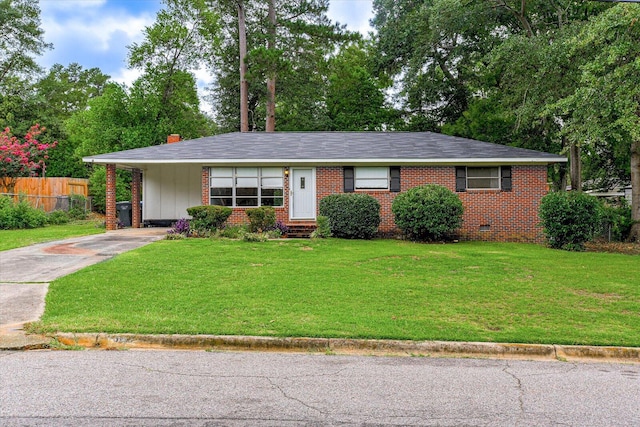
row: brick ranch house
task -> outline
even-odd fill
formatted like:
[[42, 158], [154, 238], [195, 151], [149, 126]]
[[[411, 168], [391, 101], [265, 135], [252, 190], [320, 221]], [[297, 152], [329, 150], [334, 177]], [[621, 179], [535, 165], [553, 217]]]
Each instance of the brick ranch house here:
[[313, 225], [318, 214], [319, 200], [332, 193], [361, 192], [374, 196], [381, 204], [381, 233], [397, 231], [390, 205], [397, 194], [418, 185], [439, 184], [457, 193], [464, 205], [463, 225], [459, 231], [460, 239], [511, 241], [541, 241], [542, 235], [537, 213], [540, 201], [547, 191], [547, 165], [566, 162], [566, 158], [557, 155], [428, 132], [287, 132], [253, 133], [231, 133], [183, 141], [170, 135], [168, 144], [86, 157], [84, 162], [105, 165], [107, 170], [107, 229], [116, 229], [115, 174], [116, 168], [132, 171], [133, 227], [176, 220], [187, 216], [186, 208], [198, 205], [222, 205], [234, 208], [229, 223], [247, 223], [246, 210], [257, 206], [274, 206], [278, 220], [290, 225]]

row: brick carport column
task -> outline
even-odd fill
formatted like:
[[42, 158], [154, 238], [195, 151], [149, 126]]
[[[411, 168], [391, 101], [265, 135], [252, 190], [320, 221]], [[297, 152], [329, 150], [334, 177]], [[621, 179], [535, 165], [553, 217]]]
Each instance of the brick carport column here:
[[116, 164], [106, 164], [106, 199], [105, 203], [106, 211], [106, 216], [105, 220], [106, 226], [106, 230], [117, 230], [116, 203]]
[[201, 180], [201, 199], [202, 205], [209, 205], [210, 201], [210, 194], [209, 171], [209, 167], [202, 167]]
[[132, 173], [132, 185], [131, 189], [132, 195], [132, 228], [141, 228], [141, 220], [140, 222], [141, 214], [140, 202], [141, 200], [141, 169], [133, 169], [131, 173]]

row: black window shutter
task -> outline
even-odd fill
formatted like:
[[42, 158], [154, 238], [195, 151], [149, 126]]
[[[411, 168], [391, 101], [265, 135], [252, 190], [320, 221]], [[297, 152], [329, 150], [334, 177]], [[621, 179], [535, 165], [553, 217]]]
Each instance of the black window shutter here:
[[344, 181], [344, 192], [347, 193], [354, 192], [355, 188], [354, 175], [354, 168], [352, 167], [344, 167], [343, 169]]
[[456, 167], [456, 192], [465, 192], [466, 190], [466, 167]]
[[502, 166], [501, 169], [501, 189], [504, 191], [511, 191], [512, 189], [512, 170], [511, 166]]
[[390, 191], [393, 192], [400, 192], [401, 190], [401, 180], [400, 167], [398, 166], [393, 166], [391, 167], [390, 168]]

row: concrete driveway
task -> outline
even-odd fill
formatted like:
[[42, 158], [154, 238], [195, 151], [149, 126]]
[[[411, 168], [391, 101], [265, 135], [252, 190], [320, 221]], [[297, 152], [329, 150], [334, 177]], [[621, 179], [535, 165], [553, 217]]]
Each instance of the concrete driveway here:
[[0, 252], [0, 337], [20, 333], [24, 324], [39, 319], [44, 310], [44, 302], [49, 282], [89, 266], [113, 257], [118, 254], [140, 247], [163, 238], [166, 234], [167, 228], [143, 228], [112, 231], [103, 234], [79, 237], [43, 243], [21, 248]]

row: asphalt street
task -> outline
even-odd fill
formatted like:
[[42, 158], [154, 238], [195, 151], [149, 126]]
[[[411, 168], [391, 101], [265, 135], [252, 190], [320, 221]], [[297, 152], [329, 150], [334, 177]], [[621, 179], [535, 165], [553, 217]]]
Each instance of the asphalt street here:
[[244, 352], [166, 351], [86, 351], [0, 352], [0, 425], [7, 426], [123, 426], [500, 426], [640, 426], [640, 366], [636, 364], [603, 364], [466, 359], [374, 357]]

